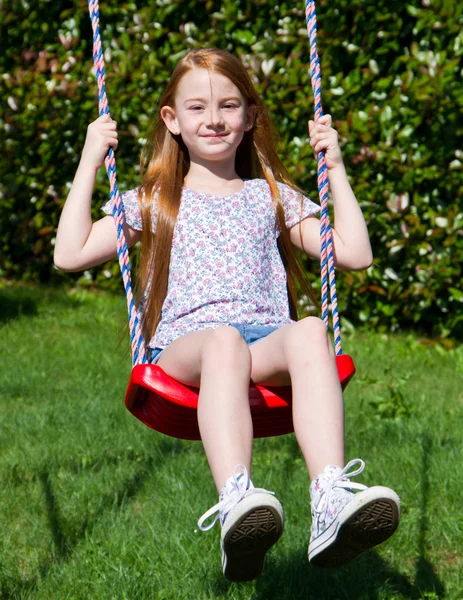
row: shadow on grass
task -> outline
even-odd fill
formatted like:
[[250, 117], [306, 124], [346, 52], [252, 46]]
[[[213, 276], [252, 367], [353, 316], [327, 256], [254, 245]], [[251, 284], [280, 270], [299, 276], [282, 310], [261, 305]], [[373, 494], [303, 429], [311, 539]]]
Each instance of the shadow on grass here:
[[69, 299], [66, 293], [57, 288], [23, 286], [17, 284], [13, 286], [0, 287], [0, 323], [6, 323], [22, 316], [28, 316], [33, 317], [38, 315], [40, 307], [45, 304], [52, 304], [58, 307], [72, 307], [72, 303]]
[[41, 308], [45, 306], [52, 306], [57, 309], [75, 310], [88, 303], [92, 304], [99, 299], [99, 294], [88, 291], [84, 289], [77, 290], [72, 294], [68, 288], [38, 286], [36, 287], [17, 284], [13, 286], [6, 286], [0, 287], [0, 324], [11, 321], [22, 316], [34, 317], [38, 315]]
[[[276, 548], [269, 556], [263, 575], [255, 584], [255, 590], [249, 597], [253, 600], [375, 600], [400, 597], [415, 600], [423, 598], [445, 598], [445, 589], [426, 553], [426, 541], [428, 530], [429, 467], [433, 443], [427, 434], [423, 434], [422, 440], [421, 513], [418, 535], [418, 555], [416, 559], [414, 577], [408, 577], [393, 568], [374, 551], [367, 552], [342, 569], [332, 570], [317, 569], [308, 564], [306, 548], [294, 549], [289, 555], [280, 557]], [[183, 450], [183, 442], [163, 436], [156, 453], [134, 466], [133, 475], [113, 488], [110, 493], [102, 496], [98, 511], [91, 518], [85, 517], [80, 526], [69, 531], [62, 516], [54, 485], [56, 471], [62, 468], [73, 471], [80, 470], [74, 461], [61, 463], [35, 474], [43, 486], [52, 543], [52, 556], [37, 566], [35, 578], [23, 579], [5, 578], [0, 587], [0, 597], [9, 600], [34, 598], [41, 581], [46, 578], [52, 568], [71, 559], [79, 542], [86, 536], [91, 535], [94, 528], [108, 512], [123, 508], [124, 504], [136, 497], [142, 487], [156, 469], [169, 456], [176, 455]], [[230, 584], [220, 576], [210, 583], [217, 597], [226, 597], [238, 584]], [[101, 464], [114, 464], [119, 459], [110, 452], [107, 456], [98, 456], [90, 468], [98, 470]]]
[[[432, 582], [428, 582], [427, 571], [424, 580], [418, 572], [414, 583], [405, 575], [393, 569], [374, 551], [367, 552], [345, 567], [338, 569], [323, 569], [312, 567], [308, 562], [305, 549], [282, 559], [272, 559], [267, 561], [263, 574], [257, 582], [255, 591], [250, 597], [254, 600], [375, 600], [400, 597], [415, 600], [431, 597], [441, 599], [445, 598], [443, 585], [434, 574]], [[214, 586], [217, 597], [225, 597], [228, 591], [242, 584], [231, 584], [222, 578], [215, 582]], [[428, 563], [426, 568], [432, 569], [432, 565]]]
[[432, 564], [428, 559], [426, 555], [426, 539], [428, 527], [428, 510], [429, 484], [429, 474], [430, 458], [432, 450], [432, 440], [428, 434], [424, 433], [422, 439], [422, 467], [421, 490], [421, 512], [418, 549], [419, 547], [419, 556], [416, 562], [415, 569], [415, 582], [423, 594], [426, 592], [430, 593], [434, 592], [439, 599], [444, 597], [445, 590], [443, 584], [439, 579]]
[[[30, 599], [35, 597], [39, 583], [46, 578], [51, 568], [62, 562], [70, 560], [76, 547], [80, 541], [89, 535], [102, 517], [109, 511], [120, 509], [125, 504], [136, 496], [146, 481], [152, 477], [155, 470], [165, 462], [165, 456], [179, 451], [181, 447], [181, 441], [171, 438], [166, 438], [159, 444], [159, 452], [134, 466], [134, 474], [105, 495], [101, 496], [99, 508], [90, 518], [85, 518], [78, 529], [74, 528], [73, 532], [67, 532], [66, 523], [60, 513], [60, 507], [54, 489], [55, 472], [64, 465], [54, 465], [53, 472], [45, 469], [36, 475], [43, 487], [53, 548], [50, 553], [54, 556], [38, 565], [36, 570], [37, 576], [27, 579], [15, 579], [9, 578], [0, 580], [0, 599], [5, 600]], [[109, 463], [114, 462], [114, 457], [109, 456]]]
[[351, 600], [373, 600], [384, 597], [385, 592], [391, 598], [398, 594], [411, 598], [422, 598], [415, 593], [414, 588], [407, 577], [395, 571], [374, 551], [366, 553], [345, 567], [333, 570], [314, 568], [308, 564], [306, 551], [294, 555], [279, 563], [280, 574], [275, 573], [275, 569], [267, 569], [267, 573], [271, 570], [271, 574], [258, 583], [257, 588], [256, 599], [269, 600], [275, 599], [308, 600], [338, 600], [342, 599]]
[[[308, 562], [305, 549], [285, 558], [267, 560], [263, 574], [256, 584], [255, 592], [250, 597], [254, 600], [372, 600], [386, 597], [395, 598], [397, 594], [413, 599], [423, 598], [417, 587], [411, 583], [407, 577], [391, 569], [383, 559], [373, 551], [366, 553], [345, 567], [331, 570], [312, 567]], [[231, 584], [222, 578], [216, 581], [214, 586], [217, 596], [225, 597], [227, 591], [243, 584]]]
[[5, 323], [24, 315], [27, 316], [36, 316], [38, 313], [38, 303], [36, 298], [32, 296], [23, 289], [20, 294], [8, 289], [2, 289], [0, 292], [0, 323]]

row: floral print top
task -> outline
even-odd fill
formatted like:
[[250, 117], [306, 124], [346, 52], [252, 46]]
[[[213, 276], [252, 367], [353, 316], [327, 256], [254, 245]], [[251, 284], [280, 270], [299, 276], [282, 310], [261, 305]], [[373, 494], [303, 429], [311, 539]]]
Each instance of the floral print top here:
[[[274, 206], [268, 183], [263, 179], [245, 180], [242, 191], [226, 196], [217, 196], [184, 188], [172, 243], [168, 287], [158, 328], [147, 346], [164, 348], [177, 338], [191, 331], [213, 328], [233, 323], [279, 326], [291, 323], [288, 300], [286, 274], [277, 245], [279, 233]], [[301, 208], [301, 194], [286, 184], [278, 183], [285, 212], [286, 227], [291, 228], [302, 220], [319, 212], [320, 207], [303, 195]], [[121, 195], [127, 224], [137, 230], [142, 230], [142, 225], [136, 188]], [[156, 226], [156, 198], [153, 200], [153, 228]], [[108, 214], [113, 214], [109, 201], [101, 209]]]

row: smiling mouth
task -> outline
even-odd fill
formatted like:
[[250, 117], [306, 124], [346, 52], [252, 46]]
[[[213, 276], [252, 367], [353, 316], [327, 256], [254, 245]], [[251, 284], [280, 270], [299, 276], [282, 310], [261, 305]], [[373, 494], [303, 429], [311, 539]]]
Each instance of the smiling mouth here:
[[229, 134], [213, 134], [209, 135], [205, 135], [201, 137], [210, 138], [220, 138], [224, 137]]

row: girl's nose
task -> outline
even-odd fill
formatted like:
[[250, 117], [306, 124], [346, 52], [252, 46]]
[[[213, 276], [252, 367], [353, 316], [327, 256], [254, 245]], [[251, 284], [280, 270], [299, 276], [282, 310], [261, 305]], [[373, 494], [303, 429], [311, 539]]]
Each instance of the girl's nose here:
[[208, 116], [209, 120], [211, 126], [216, 127], [222, 125], [223, 123], [222, 112], [221, 114], [220, 108], [212, 106], [211, 106], [208, 112]]

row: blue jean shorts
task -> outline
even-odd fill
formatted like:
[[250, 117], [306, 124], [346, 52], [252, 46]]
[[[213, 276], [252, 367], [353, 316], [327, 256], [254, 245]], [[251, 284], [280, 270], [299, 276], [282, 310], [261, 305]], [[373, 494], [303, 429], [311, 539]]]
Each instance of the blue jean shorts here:
[[[246, 343], [250, 346], [279, 328], [276, 326], [259, 325], [247, 324], [239, 324], [231, 323], [230, 326], [235, 327], [240, 333]], [[150, 360], [151, 364], [156, 364], [159, 360], [161, 353], [166, 349], [157, 347], [151, 350], [151, 355]]]

